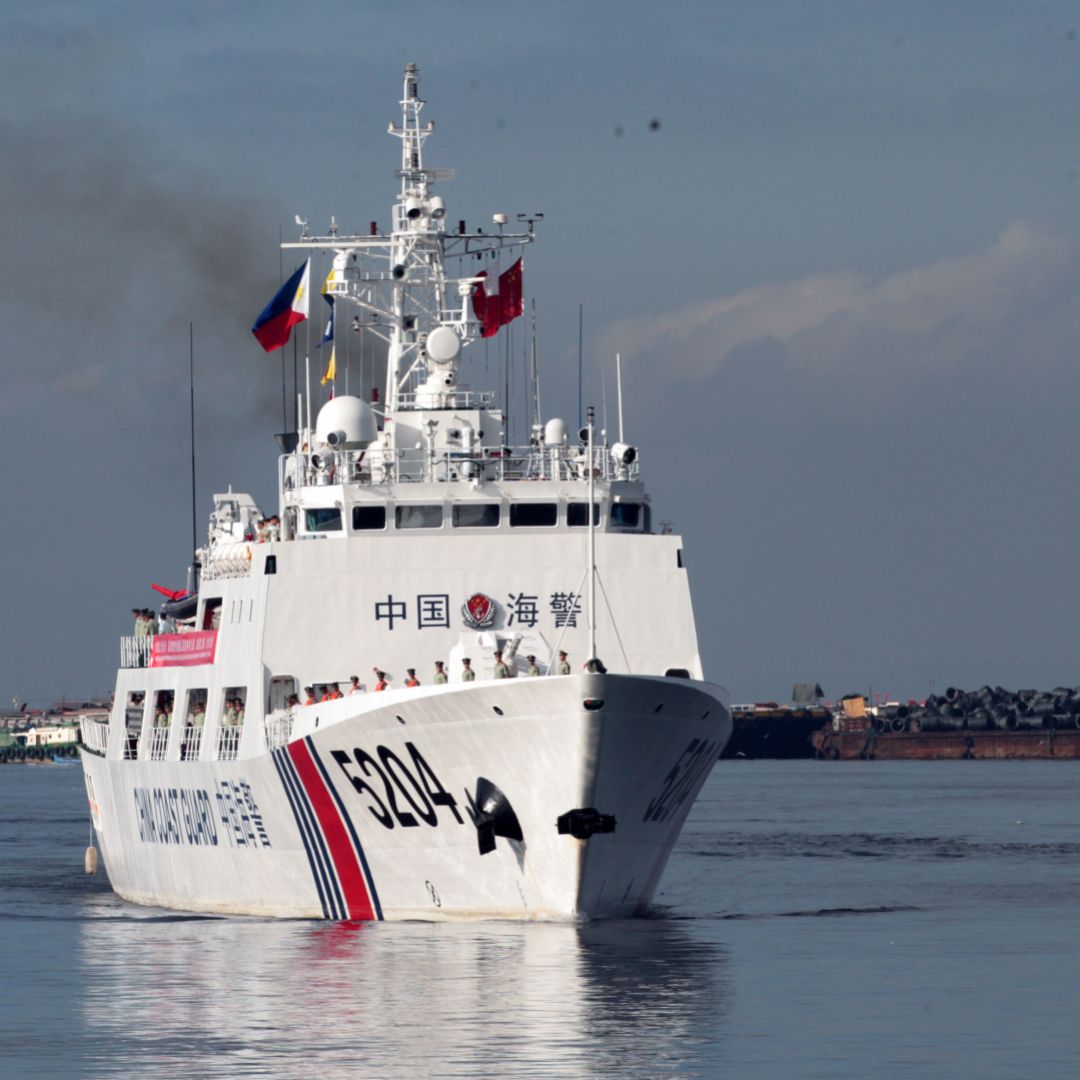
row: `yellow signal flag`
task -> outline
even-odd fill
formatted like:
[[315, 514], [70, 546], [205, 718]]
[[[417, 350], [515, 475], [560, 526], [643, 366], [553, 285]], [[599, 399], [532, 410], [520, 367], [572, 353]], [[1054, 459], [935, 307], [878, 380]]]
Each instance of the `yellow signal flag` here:
[[336, 267], [331, 269], [326, 278], [321, 289], [321, 293], [325, 296], [334, 292], [337, 285], [343, 281], [343, 272]]
[[325, 385], [334, 381], [336, 377], [336, 345], [331, 350], [330, 358], [324, 375], [321, 380], [321, 385]]

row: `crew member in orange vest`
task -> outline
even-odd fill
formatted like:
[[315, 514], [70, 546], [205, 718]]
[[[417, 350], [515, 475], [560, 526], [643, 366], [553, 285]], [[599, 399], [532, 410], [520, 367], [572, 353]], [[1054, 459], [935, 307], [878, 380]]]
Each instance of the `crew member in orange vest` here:
[[388, 682], [386, 674], [375, 667], [374, 671], [377, 676], [377, 681], [374, 690], [376, 691], [385, 691], [388, 687]]
[[314, 689], [311, 685], [305, 688], [306, 698], [304, 705], [313, 705], [317, 703], [314, 695]]
[[406, 687], [413, 688], [418, 687], [421, 685], [418, 679], [416, 678], [415, 669], [409, 668], [407, 670], [407, 678], [404, 684]]

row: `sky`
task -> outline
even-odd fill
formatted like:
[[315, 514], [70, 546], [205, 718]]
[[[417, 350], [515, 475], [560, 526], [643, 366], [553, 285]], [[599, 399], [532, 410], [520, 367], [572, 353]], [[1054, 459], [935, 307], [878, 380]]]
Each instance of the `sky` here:
[[525, 292], [537, 305], [545, 413], [577, 419], [578, 307], [584, 312], [585, 401], [613, 400], [614, 353], [623, 357], [628, 437], [638, 445], [655, 512], [684, 535], [705, 673], [740, 701], [788, 700], [793, 682], [818, 680], [830, 697], [858, 690], [915, 698], [946, 687], [1080, 685], [1075, 555], [1080, 529], [1076, 476], [1080, 382], [1080, 11], [1073, 2], [675, 2], [375, 2], [142, 4], [44, 1], [0, 12], [0, 297], [7, 336], [0, 410], [8, 507], [0, 574], [6, 607], [0, 698], [41, 702], [108, 692], [131, 607], [155, 604], [150, 582], [183, 585], [191, 544], [188, 372], [190, 327], [195, 339], [197, 499], [200, 534], [214, 493], [231, 484], [273, 505], [276, 432], [282, 427], [280, 354], [263, 355], [249, 327], [280, 281], [279, 236], [294, 237], [297, 212], [321, 232], [334, 214], [345, 229], [388, 222], [399, 146], [384, 131], [398, 113], [402, 65], [415, 61], [435, 133], [424, 161], [458, 171], [441, 189], [451, 218], [484, 224], [493, 212], [544, 212], [539, 241], [527, 251]]

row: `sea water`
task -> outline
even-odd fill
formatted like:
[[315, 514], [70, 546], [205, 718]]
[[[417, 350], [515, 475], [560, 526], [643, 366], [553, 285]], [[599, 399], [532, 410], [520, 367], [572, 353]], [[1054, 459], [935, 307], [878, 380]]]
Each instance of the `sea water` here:
[[0, 766], [0, 988], [3, 1012], [0, 1075], [14, 1077], [456, 1076], [1075, 1077], [1080, 1066], [1080, 765], [1070, 762], [732, 762], [718, 763], [679, 840], [650, 918], [588, 925], [450, 924], [356, 924], [191, 916], [131, 905], [112, 895], [103, 872], [87, 878], [82, 866], [89, 828], [81, 769], [61, 766]]

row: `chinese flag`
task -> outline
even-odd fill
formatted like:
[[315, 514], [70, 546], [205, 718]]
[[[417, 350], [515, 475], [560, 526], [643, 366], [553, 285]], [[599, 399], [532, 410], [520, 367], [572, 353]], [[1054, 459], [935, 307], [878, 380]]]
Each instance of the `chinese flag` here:
[[522, 275], [522, 259], [520, 258], [499, 277], [499, 294], [501, 321], [501, 325], [506, 325], [523, 314]]
[[[482, 326], [482, 338], [494, 337], [500, 327], [507, 324], [523, 313], [522, 274], [522, 259], [520, 258], [494, 281], [496, 291], [488, 292], [485, 281], [480, 282], [474, 289], [473, 298], [474, 313]], [[487, 278], [487, 272], [482, 270], [478, 277]]]

